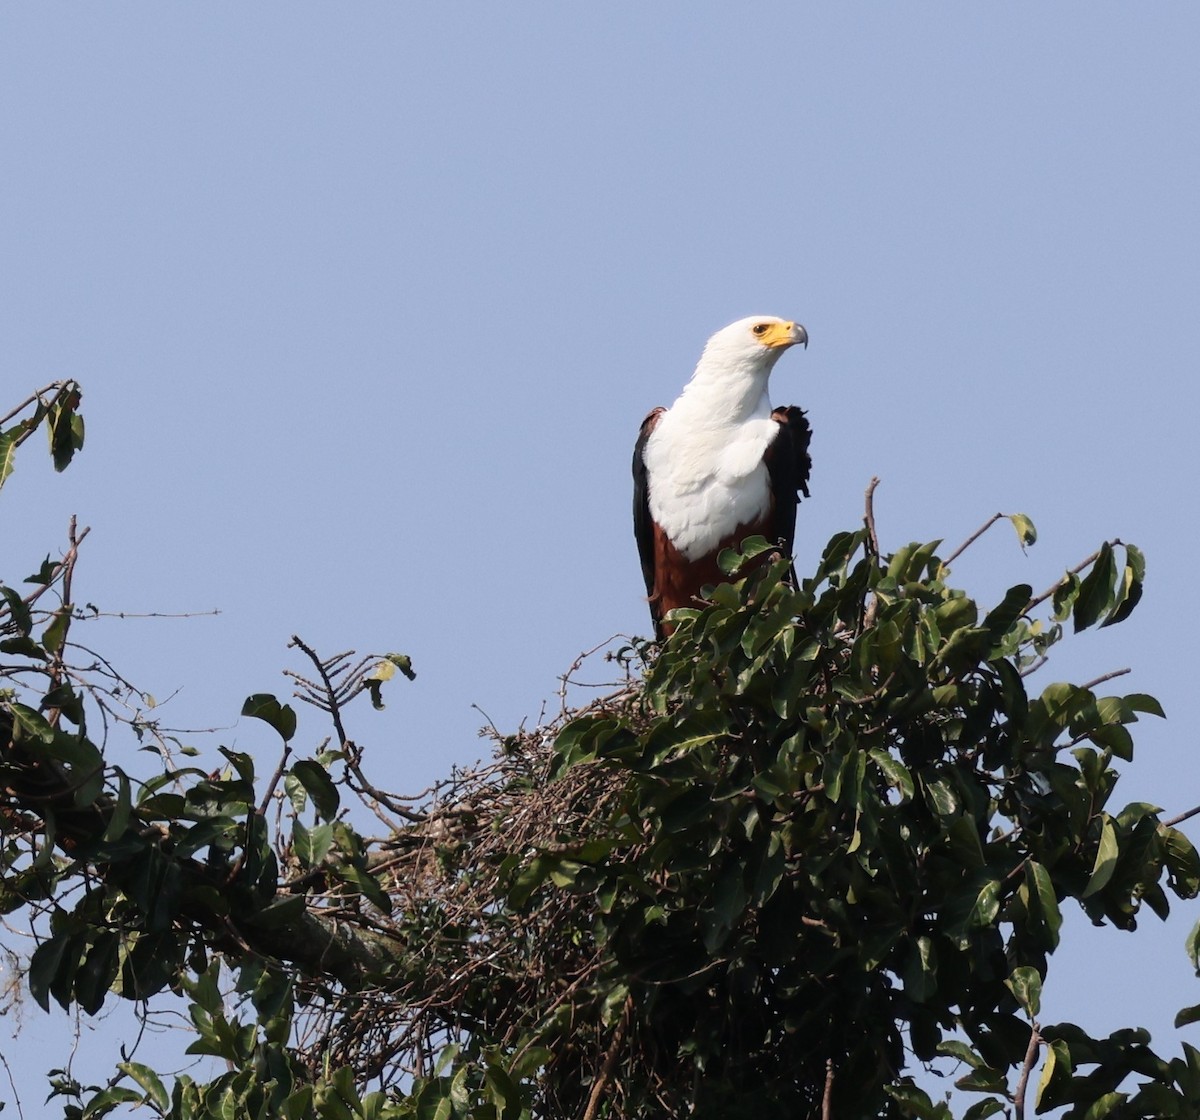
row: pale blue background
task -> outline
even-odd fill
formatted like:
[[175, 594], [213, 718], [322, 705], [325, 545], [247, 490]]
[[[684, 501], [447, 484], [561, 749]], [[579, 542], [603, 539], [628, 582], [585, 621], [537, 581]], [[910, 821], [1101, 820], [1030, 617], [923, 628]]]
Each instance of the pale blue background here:
[[[0, 572], [17, 579], [58, 546], [72, 511], [90, 526], [76, 598], [121, 611], [222, 610], [191, 621], [97, 622], [82, 632], [141, 686], [164, 698], [175, 726], [225, 728], [216, 739], [274, 763], [273, 733], [236, 717], [246, 693], [289, 690], [280, 668], [303, 666], [284, 646], [294, 631], [321, 649], [405, 650], [420, 676], [391, 688], [387, 712], [357, 711], [351, 730], [382, 782], [409, 792], [485, 752], [476, 703], [504, 730], [536, 719], [575, 654], [614, 633], [648, 629], [629, 521], [628, 456], [642, 415], [678, 392], [710, 332], [751, 312], [799, 317], [813, 341], [776, 368], [774, 398], [810, 409], [816, 466], [796, 545], [802, 570], [834, 531], [855, 526], [873, 473], [883, 546], [942, 536], [955, 545], [995, 510], [1028, 512], [1042, 537], [1027, 559], [1003, 525], [955, 573], [984, 598], [1020, 581], [1042, 589], [1109, 535], [1137, 542], [1149, 555], [1146, 602], [1125, 626], [1069, 644], [1041, 679], [1085, 679], [1127, 664], [1136, 670], [1113, 687], [1157, 693], [1173, 719], [1139, 728], [1139, 755], [1116, 800], [1147, 799], [1176, 812], [1200, 801], [1194, 729], [1197, 233], [1200, 9], [1180, 4], [545, 4], [8, 4], [0, 14], [0, 337], [6, 404], [52, 378], [77, 377], [86, 388], [87, 450], [62, 478], [31, 448], [1, 497]], [[1048, 986], [1044, 1021], [1073, 1017], [1095, 1032], [1143, 1022], [1166, 1044], [1173, 1010], [1200, 997], [1181, 944], [1200, 907], [1186, 905], [1165, 929], [1149, 914], [1139, 935], [1095, 934], [1075, 919]], [[43, 1097], [42, 1072], [66, 1056], [67, 1028], [30, 1005], [19, 1040], [3, 1043], [29, 1116]], [[83, 1064], [102, 1072], [122, 1020], [83, 1028]], [[300, 739], [312, 746], [326, 730], [308, 716]]]

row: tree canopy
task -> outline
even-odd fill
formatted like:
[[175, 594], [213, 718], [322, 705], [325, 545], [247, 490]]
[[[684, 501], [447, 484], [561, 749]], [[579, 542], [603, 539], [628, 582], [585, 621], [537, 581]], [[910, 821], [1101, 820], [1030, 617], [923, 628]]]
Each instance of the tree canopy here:
[[[182, 1001], [191, 1022], [194, 1070], [170, 1078], [132, 1051], [104, 1085], [86, 1086], [59, 1070], [50, 1084], [67, 1117], [101, 1117], [125, 1107], [180, 1120], [239, 1117], [344, 1120], [798, 1116], [945, 1119], [1055, 1112], [1075, 1120], [1200, 1116], [1200, 1051], [1163, 1058], [1136, 1027], [1095, 1039], [1084, 1025], [1042, 1022], [1040, 1000], [1068, 905], [1122, 931], [1200, 891], [1200, 857], [1185, 835], [1153, 805], [1115, 801], [1119, 765], [1133, 761], [1133, 724], [1164, 713], [1149, 694], [1108, 695], [1105, 681], [1035, 684], [1053, 646], [1069, 633], [1122, 623], [1140, 600], [1145, 564], [1136, 546], [1109, 541], [1043, 593], [1016, 583], [994, 604], [980, 604], [950, 579], [959, 551], [928, 541], [882, 551], [868, 505], [864, 525], [836, 535], [794, 585], [761, 538], [722, 558], [729, 577], [703, 609], [681, 611], [665, 644], [633, 639], [607, 654], [624, 678], [609, 694], [535, 729], [496, 737], [492, 760], [451, 774], [420, 801], [397, 798], [370, 780], [361, 739], [394, 676], [414, 674], [404, 654], [323, 656], [295, 637], [294, 697], [252, 694], [242, 710], [279, 732], [280, 756], [267, 763], [226, 747], [201, 765], [128, 697], [137, 689], [75, 636], [89, 609], [73, 602], [71, 584], [85, 532], [71, 526], [63, 556], [0, 588], [0, 816], [4, 820], [0, 899], [7, 921], [34, 934], [27, 984], [34, 1000], [94, 1015], [109, 1001]], [[43, 427], [59, 470], [84, 443], [78, 385], [48, 385], [0, 421], [0, 484], [20, 444]], [[924, 1069], [948, 1074], [973, 1103], [944, 1102]], [[1027, 517], [1010, 515], [1023, 544], [1036, 536]]]

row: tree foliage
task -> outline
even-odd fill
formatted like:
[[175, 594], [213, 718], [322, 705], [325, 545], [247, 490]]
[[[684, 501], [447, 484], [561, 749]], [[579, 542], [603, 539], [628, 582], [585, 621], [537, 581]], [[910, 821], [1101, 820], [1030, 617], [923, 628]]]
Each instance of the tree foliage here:
[[[242, 709], [280, 734], [277, 766], [221, 746], [219, 766], [187, 765], [130, 683], [75, 639], [90, 610], [72, 602], [71, 578], [86, 529], [20, 587], [0, 585], [4, 688], [0, 721], [1, 908], [37, 938], [27, 966], [32, 998], [94, 1015], [110, 1000], [184, 1001], [199, 1065], [173, 1078], [129, 1053], [105, 1085], [83, 1086], [61, 1070], [51, 1084], [68, 1117], [100, 1117], [125, 1106], [172, 1118], [516, 1118], [682, 1116], [953, 1117], [919, 1069], [947, 1070], [973, 1099], [962, 1120], [1057, 1110], [1072, 1120], [1200, 1115], [1200, 1051], [1164, 1059], [1140, 1029], [1092, 1039], [1081, 1025], [1041, 1022], [1040, 998], [1068, 905], [1123, 931], [1200, 890], [1200, 859], [1188, 839], [1151, 805], [1116, 803], [1117, 765], [1133, 760], [1132, 725], [1163, 713], [1150, 695], [1102, 695], [1099, 684], [1030, 683], [1064, 633], [1123, 622], [1140, 598], [1145, 563], [1135, 547], [1110, 541], [1041, 596], [1019, 583], [986, 607], [955, 586], [937, 541], [881, 552], [868, 523], [831, 539], [812, 572], [791, 586], [761, 539], [724, 558], [731, 578], [704, 609], [682, 611], [664, 646], [634, 640], [611, 655], [627, 675], [610, 694], [541, 728], [501, 738], [491, 763], [452, 775], [423, 798], [404, 799], [375, 787], [345, 722], [362, 693], [378, 707], [386, 682], [413, 669], [403, 654], [322, 657], [296, 637], [295, 698], [320, 712], [314, 732], [288, 700], [256, 692]], [[16, 446], [44, 425], [60, 470], [83, 444], [77, 385], [51, 385], [2, 421], [0, 460], [7, 478]], [[1032, 544], [1033, 525], [1014, 514], [1018, 535]]]

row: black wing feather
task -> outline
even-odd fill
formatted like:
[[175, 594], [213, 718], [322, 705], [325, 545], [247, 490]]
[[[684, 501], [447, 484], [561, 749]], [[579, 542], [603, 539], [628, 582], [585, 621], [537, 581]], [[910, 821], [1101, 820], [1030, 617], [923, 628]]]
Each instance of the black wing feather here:
[[797, 507], [800, 496], [809, 497], [808, 484], [812, 465], [809, 449], [811, 430], [804, 411], [795, 405], [773, 409], [772, 416], [780, 425], [780, 431], [768, 450], [766, 460], [773, 495], [776, 539], [782, 542], [786, 555], [791, 556], [793, 549]]
[[[651, 411], [643, 421], [633, 455], [632, 469], [634, 485], [633, 506], [634, 532], [638, 547], [642, 570], [648, 596], [653, 596], [655, 583], [653, 524], [650, 515], [648, 474], [644, 459], [644, 451], [649, 437], [666, 408], [660, 407]], [[651, 609], [657, 622], [657, 614], [652, 600]]]

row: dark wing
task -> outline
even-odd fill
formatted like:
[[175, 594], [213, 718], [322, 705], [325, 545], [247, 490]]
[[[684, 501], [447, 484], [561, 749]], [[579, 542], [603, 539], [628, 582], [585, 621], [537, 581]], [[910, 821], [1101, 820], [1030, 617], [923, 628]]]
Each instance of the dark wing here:
[[782, 542], [786, 556], [790, 557], [793, 550], [797, 506], [800, 494], [809, 497], [808, 483], [812, 464], [809, 449], [811, 430], [803, 410], [795, 406], [775, 408], [771, 416], [781, 426], [778, 435], [768, 448], [765, 457], [772, 491], [776, 539]]
[[[649, 437], [666, 408], [658, 407], [651, 411], [643, 421], [633, 455], [632, 471], [634, 484], [633, 505], [634, 532], [638, 547], [642, 570], [648, 596], [653, 597], [655, 588], [654, 534], [649, 505], [649, 489], [648, 474], [644, 459], [644, 451]], [[651, 610], [657, 624], [658, 616], [652, 597]]]

